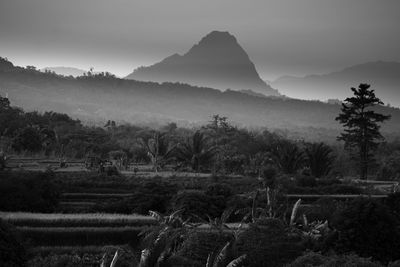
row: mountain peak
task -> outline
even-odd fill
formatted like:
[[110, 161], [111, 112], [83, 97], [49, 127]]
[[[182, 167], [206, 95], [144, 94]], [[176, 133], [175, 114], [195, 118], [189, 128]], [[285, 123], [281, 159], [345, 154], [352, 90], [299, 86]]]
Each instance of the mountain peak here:
[[203, 37], [199, 43], [200, 44], [208, 43], [209, 42], [213, 43], [215, 42], [219, 43], [223, 42], [227, 43], [232, 42], [237, 43], [237, 42], [236, 38], [227, 31], [213, 31]]
[[254, 65], [245, 51], [237, 41], [235, 37], [226, 31], [213, 31], [205, 36], [186, 53], [182, 55], [175, 54], [166, 58], [160, 62], [148, 67], [142, 67], [136, 70], [125, 78], [145, 81], [166, 82], [181, 82], [194, 85], [214, 88], [222, 90], [229, 89], [240, 91], [243, 90], [249, 90], [266, 95], [272, 95], [276, 96], [280, 94], [264, 82], [259, 76]]

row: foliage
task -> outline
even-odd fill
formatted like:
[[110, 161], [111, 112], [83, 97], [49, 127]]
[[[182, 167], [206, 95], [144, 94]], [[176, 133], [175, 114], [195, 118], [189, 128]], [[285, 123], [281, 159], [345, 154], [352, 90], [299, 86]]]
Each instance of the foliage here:
[[184, 238], [189, 230], [193, 229], [194, 225], [190, 224], [187, 219], [185, 222], [182, 218], [182, 209], [165, 216], [156, 212], [150, 211], [150, 215], [156, 219], [159, 224], [150, 230], [142, 231], [141, 235], [144, 235], [143, 242], [146, 247], [142, 250], [141, 257], [138, 267], [145, 267], [164, 266], [168, 261], [172, 255], [178, 251]]
[[302, 175], [296, 177], [296, 185], [300, 187], [316, 187], [317, 185], [317, 181], [314, 177], [310, 176], [306, 176]]
[[215, 251], [224, 246], [227, 242], [232, 240], [232, 235], [229, 233], [220, 233], [222, 232], [208, 230], [202, 231], [193, 230], [189, 232], [187, 237], [183, 242], [182, 246], [178, 253], [180, 256], [191, 259], [200, 263], [205, 266], [208, 256], [211, 252]]
[[365, 84], [360, 84], [358, 89], [352, 87], [351, 89], [355, 96], [344, 99], [346, 103], [342, 104], [341, 112], [336, 120], [340, 122], [345, 128], [344, 132], [337, 139], [345, 141], [345, 147], [351, 150], [356, 148], [360, 167], [360, 175], [361, 179], [367, 179], [368, 169], [372, 156], [371, 152], [376, 149], [378, 144], [377, 141], [384, 138], [383, 137], [380, 132], [380, 125], [378, 124], [390, 119], [390, 115], [384, 115], [376, 112], [372, 108], [377, 105], [383, 105], [383, 102], [375, 96], [374, 90], [369, 89], [371, 85]]
[[54, 181], [54, 176], [52, 172], [38, 173], [12, 173], [2, 172], [0, 175], [0, 210], [5, 211], [20, 211], [43, 212], [51, 212], [57, 207], [59, 199], [59, 190]]
[[190, 190], [192, 191], [181, 191], [173, 198], [172, 203], [173, 210], [184, 210], [184, 216], [190, 216], [195, 215], [205, 219], [209, 217], [213, 218], [218, 217], [222, 214], [226, 206], [226, 202], [224, 196], [212, 196], [208, 195], [201, 191]]
[[322, 143], [312, 143], [307, 146], [305, 150], [306, 158], [306, 164], [310, 169], [311, 175], [318, 178], [326, 176], [330, 171], [335, 158], [332, 154], [333, 150], [329, 146]]
[[400, 158], [400, 151], [394, 151], [394, 152], [387, 155], [381, 160], [381, 163], [379, 169], [378, 168], [377, 178], [383, 180], [400, 180], [400, 164], [399, 166]]
[[34, 259], [29, 260], [28, 265], [28, 266], [33, 267], [44, 267], [48, 266], [61, 267], [84, 267], [85, 263], [84, 259], [80, 256], [75, 254], [71, 255], [72, 254], [64, 254], [60, 255], [52, 254], [45, 257], [38, 256], [33, 258]]
[[272, 156], [273, 160], [278, 168], [284, 173], [289, 174], [294, 174], [303, 166], [304, 162], [304, 154], [296, 144], [292, 142], [288, 141], [279, 141], [272, 151]]
[[146, 140], [141, 140], [142, 144], [146, 149], [151, 159], [153, 166], [154, 171], [156, 172], [166, 164], [172, 158], [175, 147], [171, 147], [167, 137], [167, 133], [162, 133], [155, 131], [152, 137]]
[[231, 186], [229, 184], [221, 183], [214, 183], [209, 185], [208, 185], [206, 190], [205, 193], [206, 194], [210, 196], [223, 196], [224, 198], [228, 198], [232, 196], [233, 195], [233, 191]]
[[382, 262], [388, 262], [400, 258], [400, 244], [399, 242], [400, 234], [397, 227], [398, 223], [395, 217], [386, 206], [376, 201], [361, 198], [353, 201], [343, 210], [338, 213], [333, 219], [331, 225], [337, 232], [337, 237], [334, 243], [335, 250], [339, 252], [354, 252], [363, 257], [371, 257]]
[[106, 213], [65, 214], [61, 213], [41, 213], [19, 212], [0, 212], [0, 218], [6, 222], [18, 227], [22, 226], [33, 227], [77, 227], [118, 227], [147, 226], [155, 224], [155, 220], [146, 216], [135, 214], [130, 215]]
[[378, 263], [372, 261], [368, 258], [363, 258], [353, 254], [347, 255], [323, 255], [320, 253], [312, 252], [308, 252], [303, 255], [299, 257], [286, 267], [334, 267], [338, 266], [355, 267], [381, 267], [382, 265]]
[[176, 193], [178, 189], [176, 185], [154, 180], [147, 182], [137, 188], [133, 194], [133, 195], [125, 199], [98, 205], [94, 207], [94, 210], [98, 211], [129, 214], [131, 213], [148, 214], [149, 210], [157, 211], [163, 213], [167, 211], [170, 207], [171, 200]]
[[239, 255], [247, 254], [250, 266], [282, 266], [299, 256], [303, 252], [304, 248], [302, 244], [301, 237], [291, 233], [290, 229], [280, 220], [276, 219], [261, 219], [254, 224], [250, 224], [248, 229], [245, 229], [239, 236], [237, 242], [237, 247]]
[[135, 247], [140, 241], [140, 233], [143, 229], [143, 227], [78, 227], [29, 227], [26, 226], [18, 228], [21, 236], [24, 240], [30, 240], [30, 244], [34, 246], [77, 246], [100, 245], [108, 244], [110, 245], [129, 244]]
[[384, 203], [395, 216], [400, 220], [400, 192], [396, 192], [396, 193], [389, 194], [385, 200], [384, 199]]
[[208, 139], [201, 131], [196, 131], [191, 138], [184, 143], [178, 144], [176, 151], [176, 159], [186, 165], [189, 165], [194, 171], [199, 172], [201, 168], [209, 165], [214, 156], [216, 152], [216, 147], [208, 145]]
[[12, 227], [1, 220], [0, 221], [0, 266], [5, 266], [16, 267], [25, 265], [26, 257], [26, 253], [25, 249], [18, 239], [16, 231]]

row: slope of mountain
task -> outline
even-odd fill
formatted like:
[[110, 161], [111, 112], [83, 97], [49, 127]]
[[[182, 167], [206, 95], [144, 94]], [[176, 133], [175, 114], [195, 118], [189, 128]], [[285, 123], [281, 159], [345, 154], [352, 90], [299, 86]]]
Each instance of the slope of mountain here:
[[400, 62], [390, 62], [378, 61], [353, 66], [340, 71], [322, 75], [311, 75], [303, 77], [297, 77], [285, 76], [278, 79], [271, 84], [285, 95], [292, 97], [304, 99], [318, 99], [325, 100], [331, 98], [345, 99], [350, 93], [350, 87], [356, 87], [361, 83], [369, 83], [374, 90], [377, 96], [385, 103], [389, 103], [400, 108], [400, 96], [399, 92], [400, 86]]
[[56, 74], [66, 76], [71, 76], [76, 77], [81, 76], [85, 73], [88, 71], [86, 71], [81, 69], [70, 67], [65, 67], [59, 66], [61, 67], [48, 67], [40, 69], [40, 71], [44, 72], [47, 71], [55, 72]]
[[144, 81], [165, 82], [181, 82], [195, 85], [221, 89], [242, 90], [248, 90], [266, 95], [271, 95], [278, 96], [279, 93], [264, 82], [259, 76], [254, 65], [250, 60], [248, 55], [238, 43], [235, 37], [227, 32], [213, 31], [203, 38], [184, 55], [175, 54], [166, 58], [160, 62], [148, 67], [140, 67], [125, 78]]
[[[8, 95], [13, 105], [19, 106], [27, 110], [47, 111], [51, 110], [65, 113], [84, 120], [105, 120], [109, 119], [134, 123], [155, 122], [162, 123], [174, 121], [181, 125], [208, 122], [212, 114], [219, 114], [227, 117], [237, 125], [252, 127], [267, 127], [271, 129], [286, 129], [292, 132], [300, 132], [302, 137], [316, 141], [327, 137], [328, 131], [333, 141], [340, 128], [339, 124], [333, 119], [339, 114], [340, 105], [323, 103], [318, 101], [309, 101], [284, 98], [251, 96], [240, 92], [229, 90], [222, 92], [218, 90], [204, 87], [196, 87], [185, 84], [175, 83], [159, 83], [120, 79], [111, 76], [97, 75], [74, 78], [61, 76], [50, 73], [44, 73], [30, 69], [15, 67], [7, 61], [0, 59], [0, 95]], [[377, 107], [380, 112], [392, 115], [392, 119], [382, 127], [385, 132], [400, 134], [400, 109], [384, 107]]]

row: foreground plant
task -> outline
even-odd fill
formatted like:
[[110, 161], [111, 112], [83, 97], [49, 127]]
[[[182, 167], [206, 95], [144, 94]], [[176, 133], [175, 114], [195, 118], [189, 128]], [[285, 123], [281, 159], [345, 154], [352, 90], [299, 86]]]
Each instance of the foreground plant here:
[[240, 256], [236, 258], [234, 258], [234, 241], [229, 241], [231, 242], [228, 242], [219, 250], [210, 254], [209, 255], [207, 259], [206, 267], [237, 267], [244, 266], [247, 255], [245, 254]]
[[189, 223], [189, 220], [183, 220], [182, 217], [183, 210], [179, 210], [165, 216], [155, 211], [150, 211], [150, 215], [156, 219], [159, 224], [150, 230], [144, 231], [139, 235], [144, 235], [143, 241], [146, 246], [146, 248], [142, 250], [140, 261], [138, 267], [157, 267], [167, 262], [170, 256], [175, 252], [176, 252], [188, 229], [195, 227], [196, 225]]

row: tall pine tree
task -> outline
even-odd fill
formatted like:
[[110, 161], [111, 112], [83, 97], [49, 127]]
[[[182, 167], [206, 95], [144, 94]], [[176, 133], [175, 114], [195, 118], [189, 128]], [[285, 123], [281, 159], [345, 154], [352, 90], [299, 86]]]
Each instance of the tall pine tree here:
[[377, 148], [378, 144], [383, 138], [380, 132], [380, 123], [390, 119], [391, 115], [386, 115], [380, 114], [374, 111], [373, 107], [377, 105], [383, 105], [383, 102], [375, 96], [374, 90], [370, 89], [370, 85], [366, 84], [360, 84], [358, 89], [352, 87], [351, 89], [354, 94], [353, 97], [346, 98], [342, 105], [341, 112], [336, 119], [338, 121], [345, 127], [344, 131], [337, 139], [345, 141], [345, 148], [357, 152], [357, 157], [360, 169], [360, 179], [366, 179], [368, 174], [368, 167], [373, 157], [372, 152]]

